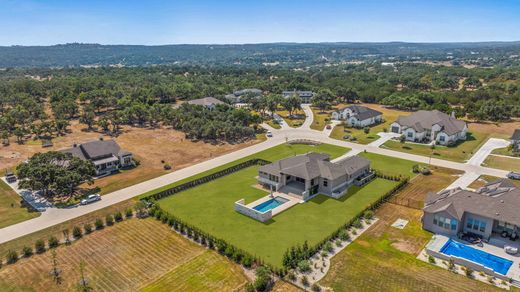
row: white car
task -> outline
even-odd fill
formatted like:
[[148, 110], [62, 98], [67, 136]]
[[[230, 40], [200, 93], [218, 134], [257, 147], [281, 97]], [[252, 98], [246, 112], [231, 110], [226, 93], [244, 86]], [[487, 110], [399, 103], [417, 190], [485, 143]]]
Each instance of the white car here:
[[86, 198], [81, 200], [80, 204], [82, 205], [86, 205], [97, 201], [101, 200], [101, 196], [98, 194], [92, 194], [94, 195], [90, 195]]
[[518, 172], [511, 172], [507, 174], [507, 178], [511, 179], [520, 180], [520, 173]]
[[273, 137], [273, 135], [271, 131], [267, 131], [266, 136], [269, 137]]

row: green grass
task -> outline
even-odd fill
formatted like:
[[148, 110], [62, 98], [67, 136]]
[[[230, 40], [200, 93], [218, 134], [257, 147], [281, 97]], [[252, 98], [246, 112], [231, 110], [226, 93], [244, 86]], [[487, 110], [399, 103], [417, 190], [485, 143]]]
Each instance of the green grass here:
[[380, 147], [384, 148], [404, 152], [420, 155], [443, 159], [458, 162], [465, 162], [482, 146], [489, 137], [489, 135], [476, 132], [468, 133], [466, 141], [461, 141], [458, 145], [451, 147], [437, 145], [434, 150], [428, 145], [423, 145], [407, 143], [400, 143], [400, 142], [391, 140], [385, 143]]
[[493, 149], [492, 154], [503, 155], [505, 156], [520, 157], [520, 153], [514, 153], [509, 146], [504, 148]]
[[234, 161], [209, 170], [176, 182], [156, 189], [145, 193], [140, 196], [141, 198], [189, 181], [208, 175], [229, 167], [251, 159], [258, 158], [264, 159], [270, 161], [274, 161], [283, 158], [309, 152], [321, 152], [328, 153], [332, 159], [343, 155], [349, 151], [349, 148], [327, 144], [323, 144], [315, 146], [310, 145], [296, 144], [292, 145], [286, 144], [282, 144]]
[[258, 166], [254, 166], [219, 179], [166, 198], [158, 202], [161, 207], [187, 222], [196, 226], [202, 230], [223, 239], [252, 254], [257, 255], [272, 265], [281, 266], [283, 253], [290, 247], [296, 244], [302, 244], [306, 239], [311, 245], [317, 243], [361, 211], [378, 198], [398, 183], [393, 181], [377, 179], [362, 188], [352, 187], [342, 199], [337, 200], [321, 195], [303, 204], [299, 204], [281, 213], [266, 223], [262, 223], [234, 211], [234, 202], [243, 198], [249, 203], [266, 195], [267, 192], [252, 187], [256, 182], [255, 177], [258, 171]]
[[512, 157], [510, 158], [501, 156], [489, 155], [485, 160], [483, 164], [483, 166], [511, 171], [520, 172], [520, 158], [516, 158]]
[[247, 283], [247, 279], [243, 273], [239, 266], [229, 261], [229, 260], [213, 251], [207, 251], [200, 255], [178, 267], [173, 269], [152, 283], [141, 289], [142, 292], [153, 291], [233, 291], [238, 287]]
[[21, 206], [21, 197], [8, 186], [4, 181], [0, 180], [0, 228], [15, 224], [26, 220], [34, 218], [39, 216], [41, 214], [38, 212], [30, 212], [25, 208]]
[[311, 107], [311, 108], [313, 115], [313, 121], [310, 127], [312, 129], [322, 131], [329, 122], [330, 118], [331, 118], [332, 110], [326, 111], [322, 111], [314, 107]]
[[373, 153], [365, 152], [359, 154], [371, 161], [371, 167], [384, 173], [390, 175], [399, 175], [413, 177], [417, 175], [412, 172], [412, 167], [418, 163], [413, 161], [401, 159]]

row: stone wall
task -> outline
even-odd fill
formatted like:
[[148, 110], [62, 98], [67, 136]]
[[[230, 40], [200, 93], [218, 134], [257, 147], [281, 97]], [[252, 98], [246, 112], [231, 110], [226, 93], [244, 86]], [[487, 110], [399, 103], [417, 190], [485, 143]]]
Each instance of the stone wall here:
[[259, 221], [264, 222], [269, 221], [272, 217], [272, 210], [270, 210], [264, 213], [258, 211], [246, 206], [244, 201], [246, 200], [242, 199], [236, 202], [235, 203], [235, 211]]

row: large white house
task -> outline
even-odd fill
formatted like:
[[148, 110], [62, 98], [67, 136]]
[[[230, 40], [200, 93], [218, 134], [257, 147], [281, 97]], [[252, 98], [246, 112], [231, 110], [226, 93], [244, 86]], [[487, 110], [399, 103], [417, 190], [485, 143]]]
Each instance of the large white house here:
[[379, 123], [383, 121], [382, 113], [364, 106], [355, 105], [351, 105], [336, 111], [332, 113], [332, 120], [345, 120], [348, 126], [353, 127], [364, 127]]
[[416, 142], [421, 142], [429, 143], [433, 141], [441, 145], [448, 145], [460, 140], [465, 140], [468, 128], [466, 122], [456, 119], [453, 112], [451, 116], [436, 110], [430, 111], [420, 110], [409, 116], [400, 116], [390, 127], [390, 131], [396, 133], [403, 134], [406, 140]]

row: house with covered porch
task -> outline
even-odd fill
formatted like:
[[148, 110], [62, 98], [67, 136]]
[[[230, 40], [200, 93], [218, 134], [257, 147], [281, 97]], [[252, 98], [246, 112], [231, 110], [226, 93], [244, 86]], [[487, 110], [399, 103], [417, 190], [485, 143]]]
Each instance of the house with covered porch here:
[[499, 245], [504, 245], [505, 242], [517, 240], [520, 230], [520, 189], [507, 179], [504, 179], [489, 183], [475, 191], [464, 190], [460, 188], [443, 191], [439, 193], [430, 193], [425, 201], [424, 212], [422, 219], [423, 228], [434, 233], [452, 237], [459, 237], [463, 234], [470, 234]]
[[259, 168], [258, 183], [270, 190], [289, 194], [300, 198], [305, 201], [317, 194], [322, 194], [336, 198], [343, 196], [351, 185], [361, 185], [369, 181], [374, 175], [370, 168], [370, 161], [360, 156], [354, 156], [346, 158], [336, 162], [331, 162], [328, 154], [311, 152], [306, 154], [296, 156], [280, 160], [263, 166]]

